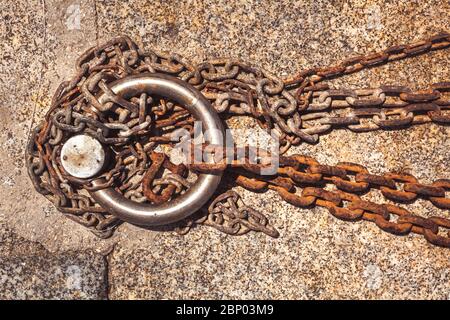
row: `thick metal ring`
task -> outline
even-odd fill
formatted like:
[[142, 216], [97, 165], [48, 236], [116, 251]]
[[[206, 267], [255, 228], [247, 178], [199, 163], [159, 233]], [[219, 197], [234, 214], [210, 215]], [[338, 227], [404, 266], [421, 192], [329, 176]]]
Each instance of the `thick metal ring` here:
[[[200, 174], [195, 184], [183, 194], [168, 202], [158, 205], [134, 202], [126, 198], [113, 188], [109, 188], [89, 192], [95, 201], [112, 214], [123, 220], [137, 225], [150, 226], [164, 225], [178, 221], [196, 212], [208, 201], [216, 190], [221, 180], [221, 174]], [[197, 90], [187, 83], [171, 76], [160, 74], [139, 74], [141, 75], [130, 76], [111, 83], [110, 88], [115, 94], [125, 98], [138, 95], [144, 92], [161, 96], [172, 100], [180, 104], [193, 114], [197, 121], [201, 121], [204, 132], [208, 130], [207, 142], [220, 146], [224, 145], [224, 130], [220, 119], [206, 98]], [[105, 93], [97, 98], [101, 104], [106, 102], [107, 98]], [[94, 186], [105, 182], [104, 178], [92, 181]]]

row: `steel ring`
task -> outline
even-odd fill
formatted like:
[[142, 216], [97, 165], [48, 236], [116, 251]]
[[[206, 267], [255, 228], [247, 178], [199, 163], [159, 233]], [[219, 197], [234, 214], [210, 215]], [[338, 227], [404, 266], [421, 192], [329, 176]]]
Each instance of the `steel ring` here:
[[[216, 190], [221, 180], [222, 174], [200, 174], [196, 182], [185, 193], [170, 201], [157, 205], [146, 203], [138, 203], [126, 198], [112, 187], [95, 191], [90, 191], [90, 195], [96, 202], [110, 213], [129, 223], [145, 226], [154, 226], [172, 223], [183, 219], [199, 210], [211, 197]], [[196, 89], [187, 83], [174, 77], [162, 74], [140, 74], [118, 80], [110, 84], [110, 89], [117, 95], [127, 98], [138, 95], [144, 92], [148, 94], [155, 94], [172, 100], [184, 107], [195, 117], [197, 121], [201, 121], [203, 130], [210, 132], [206, 138], [209, 143], [220, 146], [224, 146], [224, 131], [221, 120], [206, 98]], [[106, 103], [107, 96], [103, 94], [98, 97], [100, 104]], [[106, 181], [102, 178], [93, 181], [93, 185], [100, 185]]]

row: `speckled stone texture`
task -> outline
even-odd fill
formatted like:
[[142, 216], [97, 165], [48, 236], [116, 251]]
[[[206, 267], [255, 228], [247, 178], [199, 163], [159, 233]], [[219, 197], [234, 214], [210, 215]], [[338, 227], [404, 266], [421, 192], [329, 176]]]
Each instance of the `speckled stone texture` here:
[[6, 224], [0, 221], [0, 300], [11, 299], [106, 299], [108, 290], [108, 275], [106, 258], [101, 254], [97, 254], [89, 250], [81, 250], [52, 253], [45, 249], [41, 244], [27, 240], [18, 236], [8, 228]]
[[[421, 1], [166, 1], [12, 1], [0, 0], [0, 80], [0, 141], [2, 148], [0, 174], [0, 219], [2, 228], [0, 240], [0, 298], [140, 298], [249, 298], [322, 299], [326, 298], [367, 299], [398, 298], [450, 299], [450, 267], [449, 250], [431, 246], [420, 236], [397, 237], [383, 232], [370, 223], [349, 223], [335, 219], [322, 209], [299, 209], [284, 203], [273, 192], [255, 195], [238, 189], [247, 203], [266, 213], [281, 234], [280, 239], [272, 239], [262, 234], [252, 233], [239, 237], [227, 236], [207, 227], [197, 227], [184, 238], [170, 232], [155, 232], [124, 224], [110, 240], [100, 240], [82, 227], [59, 214], [46, 200], [35, 192], [26, 174], [23, 157], [28, 132], [45, 114], [53, 92], [60, 82], [70, 77], [76, 57], [87, 48], [119, 34], [127, 34], [143, 46], [174, 51], [196, 62], [219, 56], [237, 57], [263, 67], [279, 75], [288, 75], [306, 67], [331, 65], [349, 56], [419, 39], [450, 29], [450, 5], [448, 1], [427, 0]], [[449, 128], [429, 124], [398, 131], [383, 131], [359, 134], [340, 129], [322, 137], [317, 145], [304, 144], [290, 151], [310, 155], [327, 164], [348, 161], [364, 164], [374, 173], [396, 170], [412, 173], [424, 182], [450, 177]], [[334, 80], [332, 87], [357, 87], [397, 84], [426, 89], [431, 82], [448, 81], [450, 54], [445, 50], [404, 60]], [[407, 206], [414, 213], [426, 216], [437, 214], [449, 217], [449, 212], [440, 211], [423, 200]], [[79, 265], [81, 290], [73, 289], [74, 281], [66, 271], [72, 265]], [[230, 127], [255, 126], [251, 120], [241, 118], [230, 120]], [[54, 290], [50, 292], [38, 282], [47, 281]], [[26, 242], [26, 252], [15, 248]], [[113, 245], [115, 249], [104, 259], [105, 254]], [[16, 292], [10, 287], [14, 285], [21, 289]]]

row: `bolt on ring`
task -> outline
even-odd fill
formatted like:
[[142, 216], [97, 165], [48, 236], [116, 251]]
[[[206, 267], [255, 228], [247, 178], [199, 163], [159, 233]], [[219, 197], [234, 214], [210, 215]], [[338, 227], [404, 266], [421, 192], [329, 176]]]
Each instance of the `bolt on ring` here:
[[[221, 180], [222, 173], [201, 173], [197, 180], [185, 193], [170, 201], [158, 205], [146, 203], [138, 203], [126, 198], [112, 187], [89, 192], [97, 203], [110, 213], [129, 223], [146, 226], [154, 226], [172, 223], [183, 219], [199, 210], [211, 197], [216, 190]], [[209, 133], [205, 138], [208, 143], [220, 146], [224, 146], [224, 131], [221, 121], [216, 112], [199, 91], [185, 82], [171, 76], [160, 74], [153, 74], [149, 73], [126, 77], [110, 84], [110, 89], [117, 95], [127, 98], [143, 93], [156, 94], [174, 101], [186, 108], [198, 120], [202, 122], [203, 129]], [[66, 160], [62, 160], [64, 167], [68, 173], [74, 176], [83, 178], [95, 176], [103, 166], [104, 152], [99, 142], [94, 138], [81, 135], [73, 137], [67, 141], [63, 147], [65, 152], [62, 157], [66, 156]], [[68, 163], [68, 155], [73, 154], [79, 155], [80, 153], [84, 154], [85, 159], [74, 164], [73, 161]], [[103, 178], [97, 178], [92, 181], [93, 186], [102, 185], [107, 181]], [[105, 93], [97, 97], [101, 105], [108, 99]], [[95, 160], [103, 154], [100, 164]], [[81, 145], [74, 148], [74, 140]], [[94, 146], [93, 150], [88, 149], [90, 145]]]

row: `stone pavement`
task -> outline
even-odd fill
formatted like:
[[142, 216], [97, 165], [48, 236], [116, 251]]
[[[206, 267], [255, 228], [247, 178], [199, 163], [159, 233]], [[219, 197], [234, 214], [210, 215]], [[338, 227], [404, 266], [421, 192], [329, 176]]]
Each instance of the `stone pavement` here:
[[[271, 298], [304, 299], [343, 298], [352, 299], [409, 298], [450, 299], [450, 266], [449, 251], [429, 244], [420, 236], [397, 237], [383, 232], [370, 223], [350, 223], [337, 220], [322, 209], [300, 209], [281, 202], [276, 194], [253, 195], [238, 189], [247, 203], [267, 213], [281, 234], [280, 238], [272, 239], [262, 234], [252, 233], [239, 237], [227, 236], [207, 227], [199, 227], [183, 237], [170, 232], [149, 231], [125, 224], [109, 240], [102, 240], [57, 212], [49, 202], [34, 191], [24, 168], [24, 149], [29, 131], [45, 114], [52, 94], [60, 82], [70, 77], [76, 57], [87, 48], [119, 34], [127, 34], [143, 46], [174, 51], [196, 62], [212, 57], [230, 56], [249, 61], [280, 75], [291, 74], [303, 68], [331, 64], [349, 56], [419, 39], [450, 28], [450, 5], [448, 1], [429, 0], [419, 1], [260, 1], [256, 0], [220, 1], [110, 1], [0, 0], [0, 119], [1, 166], [0, 176], [0, 299], [23, 298], [112, 298], [165, 298]], [[409, 172], [426, 182], [450, 176], [449, 128], [428, 124], [401, 131], [385, 131], [357, 134], [340, 129], [322, 137], [317, 145], [304, 144], [291, 151], [314, 156], [324, 163], [334, 164], [341, 160], [365, 164], [374, 174], [398, 169]], [[433, 82], [449, 80], [449, 50], [416, 57], [365, 71], [333, 81], [333, 86], [360, 87], [394, 83], [423, 89]], [[444, 214], [423, 200], [408, 206], [414, 213], [425, 215]], [[255, 124], [243, 118], [230, 121], [230, 126], [243, 127]]]

